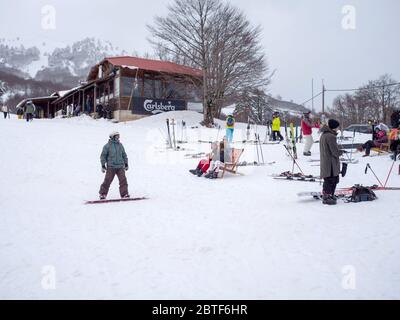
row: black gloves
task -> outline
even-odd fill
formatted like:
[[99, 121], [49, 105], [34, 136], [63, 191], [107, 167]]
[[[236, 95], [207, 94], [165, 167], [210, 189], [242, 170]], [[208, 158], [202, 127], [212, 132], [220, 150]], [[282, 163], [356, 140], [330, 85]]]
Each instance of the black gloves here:
[[107, 169], [105, 165], [103, 165], [101, 171], [102, 169], [102, 173], [105, 173]]

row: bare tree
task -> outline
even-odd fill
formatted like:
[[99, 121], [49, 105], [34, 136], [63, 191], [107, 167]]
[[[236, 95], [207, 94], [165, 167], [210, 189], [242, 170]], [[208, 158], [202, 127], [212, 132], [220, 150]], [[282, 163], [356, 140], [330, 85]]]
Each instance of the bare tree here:
[[252, 27], [250, 23], [239, 9], [221, 0], [175, 0], [168, 8], [169, 12], [166, 17], [156, 17], [152, 26], [147, 26], [153, 37], [149, 40], [154, 46], [158, 52], [174, 61], [186, 64], [201, 69], [203, 73], [202, 90], [203, 94], [204, 120], [205, 125], [213, 124], [213, 118], [219, 116], [225, 100], [241, 95], [246, 90], [267, 86], [269, 82], [268, 67], [263, 50], [259, 44], [261, 30], [260, 27]]
[[249, 120], [253, 123], [261, 125], [266, 125], [272, 114], [272, 110], [268, 104], [268, 97], [265, 92], [259, 89], [253, 89], [255, 90], [245, 91], [236, 106], [235, 110], [235, 114], [238, 119], [242, 119], [243, 122]]
[[346, 123], [365, 123], [371, 120], [381, 122], [388, 123], [391, 113], [400, 105], [400, 85], [392, 85], [397, 83], [390, 75], [383, 75], [377, 80], [370, 81], [365, 85], [361, 87], [353, 94], [348, 94], [339, 96], [334, 100], [333, 107], [329, 112], [342, 116]]

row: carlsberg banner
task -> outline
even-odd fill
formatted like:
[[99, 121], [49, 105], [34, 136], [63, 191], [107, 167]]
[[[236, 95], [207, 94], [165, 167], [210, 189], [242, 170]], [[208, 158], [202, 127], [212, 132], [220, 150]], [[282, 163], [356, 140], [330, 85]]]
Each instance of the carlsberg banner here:
[[133, 99], [133, 104], [131, 109], [134, 114], [151, 115], [172, 111], [182, 111], [187, 109], [186, 101], [182, 100], [168, 100], [160, 99], [138, 98], [137, 97]]

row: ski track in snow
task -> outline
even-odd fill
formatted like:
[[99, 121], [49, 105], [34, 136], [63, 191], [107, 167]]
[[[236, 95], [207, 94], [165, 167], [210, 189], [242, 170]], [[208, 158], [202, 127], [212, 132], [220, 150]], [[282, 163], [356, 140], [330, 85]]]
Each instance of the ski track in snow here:
[[[31, 123], [14, 119], [0, 121], [1, 222], [0, 227], [0, 299], [288, 299], [387, 299], [400, 298], [399, 209], [399, 194], [395, 191], [377, 192], [379, 199], [371, 203], [347, 204], [340, 201], [337, 206], [328, 207], [315, 200], [297, 197], [296, 192], [321, 190], [320, 183], [279, 181], [271, 179], [270, 174], [291, 170], [292, 164], [282, 145], [263, 145], [265, 162], [276, 161], [274, 165], [259, 167], [238, 167], [243, 176], [234, 176], [228, 173], [224, 179], [210, 180], [190, 175], [188, 171], [196, 166], [198, 159], [185, 159], [184, 154], [206, 152], [210, 146], [195, 141], [222, 138], [225, 130], [203, 129], [198, 125], [202, 116], [193, 112], [177, 112], [152, 117], [133, 122], [115, 124], [102, 120], [95, 121], [84, 117], [71, 119], [35, 120]], [[100, 152], [110, 132], [118, 129], [129, 158], [130, 168], [127, 174], [131, 196], [149, 196], [147, 201], [93, 205], [83, 205], [84, 200], [96, 199], [99, 187], [104, 177], [100, 170]], [[340, 187], [361, 183], [368, 186], [376, 183], [372, 173], [363, 174], [367, 162], [383, 181], [392, 165], [388, 156], [365, 158], [356, 153], [359, 163], [349, 165], [347, 176], [341, 180]], [[182, 147], [192, 150], [175, 152], [165, 149], [166, 117], [187, 121], [189, 142]], [[42, 289], [43, 266], [53, 266], [56, 271], [56, 290]], [[356, 290], [343, 290], [344, 266], [354, 266], [356, 273]], [[305, 174], [319, 174], [319, 169], [301, 155], [303, 146], [299, 144], [299, 162]], [[245, 152], [241, 161], [256, 161], [255, 145], [245, 145]], [[246, 124], [236, 124], [235, 140], [244, 140]], [[389, 181], [389, 186], [400, 186], [397, 163]], [[111, 187], [109, 198], [119, 197], [117, 178]], [[368, 140], [370, 135], [356, 135], [356, 142]], [[313, 158], [318, 158], [318, 145], [313, 145]], [[265, 128], [258, 127], [261, 139], [265, 136]], [[177, 140], [182, 133], [177, 127]]]

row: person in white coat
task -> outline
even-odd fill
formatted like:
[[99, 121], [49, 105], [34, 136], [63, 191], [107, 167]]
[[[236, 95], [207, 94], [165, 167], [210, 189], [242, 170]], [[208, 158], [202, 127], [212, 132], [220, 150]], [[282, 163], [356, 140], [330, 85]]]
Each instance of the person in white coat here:
[[7, 105], [3, 105], [1, 109], [1, 111], [2, 111], [4, 115], [4, 119], [6, 119], [9, 113], [9, 110]]

